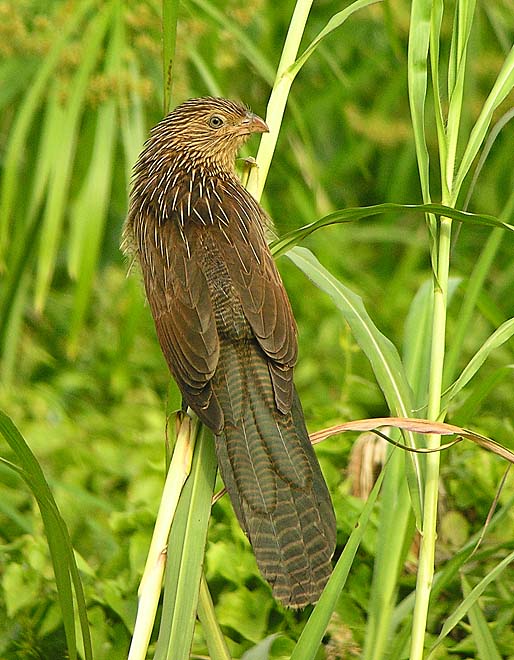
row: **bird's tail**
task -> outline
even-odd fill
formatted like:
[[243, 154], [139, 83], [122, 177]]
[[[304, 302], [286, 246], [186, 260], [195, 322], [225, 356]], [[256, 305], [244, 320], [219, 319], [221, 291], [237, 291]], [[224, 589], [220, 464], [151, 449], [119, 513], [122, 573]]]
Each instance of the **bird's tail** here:
[[307, 433], [300, 402], [295, 390], [291, 413], [284, 414], [277, 411], [266, 357], [256, 343], [246, 340], [238, 345], [231, 343], [221, 351], [223, 357], [215, 378], [215, 392], [225, 417], [223, 432], [215, 437], [220, 470], [237, 516], [252, 545], [260, 571], [272, 586], [274, 597], [286, 606], [297, 608], [317, 601], [330, 573], [336, 537], [334, 512], [327, 488]]

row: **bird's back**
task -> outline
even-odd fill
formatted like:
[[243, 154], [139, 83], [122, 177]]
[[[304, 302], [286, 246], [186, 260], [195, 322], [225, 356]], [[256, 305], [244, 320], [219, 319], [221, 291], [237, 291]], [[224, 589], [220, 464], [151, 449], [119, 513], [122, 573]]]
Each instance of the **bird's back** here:
[[[154, 132], [136, 166], [134, 188], [125, 234], [140, 260], [146, 291], [162, 350], [186, 402], [215, 434], [219, 467], [236, 514], [253, 547], [260, 570], [272, 586], [275, 597], [287, 606], [300, 607], [317, 600], [330, 574], [335, 542], [335, 520], [330, 497], [306, 430], [302, 409], [293, 384], [293, 370], [297, 357], [296, 325], [287, 296], [264, 235], [265, 214], [228, 167], [228, 151], [216, 162], [206, 155], [212, 115], [206, 115], [204, 136], [201, 112], [213, 105], [218, 119], [223, 115], [223, 100], [202, 99], [188, 102], [175, 125], [186, 133], [189, 119], [202, 137], [195, 152], [173, 153], [174, 146], [181, 143], [173, 134], [173, 112]], [[258, 131], [266, 124], [247, 111], [229, 103], [226, 118], [238, 144], [251, 122], [256, 122]], [[171, 131], [169, 145], [162, 139]], [[187, 148], [194, 146], [194, 132]]]

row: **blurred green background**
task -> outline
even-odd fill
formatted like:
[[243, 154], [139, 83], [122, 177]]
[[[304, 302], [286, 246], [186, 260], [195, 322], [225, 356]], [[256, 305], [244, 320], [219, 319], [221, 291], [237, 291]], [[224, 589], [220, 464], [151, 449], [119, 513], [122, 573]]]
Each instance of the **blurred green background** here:
[[[164, 477], [165, 418], [169, 379], [137, 274], [126, 277], [127, 265], [119, 249], [132, 167], [148, 131], [162, 116], [161, 28], [159, 3], [109, 0], [0, 1], [0, 405], [17, 423], [42, 465], [70, 531], [84, 577], [96, 658], [126, 658], [136, 604], [136, 595]], [[406, 0], [391, 0], [359, 12], [320, 46], [295, 81], [263, 199], [280, 235], [337, 209], [389, 202], [421, 202], [407, 94], [406, 56], [410, 6]], [[263, 116], [294, 3], [265, 0], [185, 0], [181, 6], [172, 92], [173, 105], [189, 97], [211, 94], [242, 100]], [[404, 212], [323, 229], [304, 242], [336, 277], [361, 296], [373, 321], [401, 352], [407, 315], [419, 287], [431, 277], [426, 229], [421, 215]], [[0, 464], [0, 658], [65, 659], [65, 647], [51, 566], [38, 512], [30, 493], [6, 466]], [[299, 327], [300, 358], [295, 378], [311, 431], [342, 421], [385, 415], [389, 412], [370, 368], [336, 308], [285, 257], [278, 261]], [[218, 616], [235, 658], [271, 632], [284, 632], [273, 646], [273, 657], [288, 657], [306, 615], [282, 611], [272, 600], [225, 497], [213, 510], [206, 569]], [[483, 524], [505, 465], [473, 446], [463, 444], [444, 454], [439, 558], [443, 562]], [[449, 421], [463, 424], [514, 448], [513, 340], [491, 354], [479, 377], [449, 413]], [[510, 0], [479, 5], [472, 36], [463, 132], [474, 122], [512, 43], [514, 32], [514, 3]], [[325, 658], [360, 657], [374, 551], [373, 531], [367, 535], [326, 640]], [[499, 323], [514, 315], [514, 239], [504, 233], [460, 357], [460, 369]], [[513, 190], [514, 131], [508, 123], [493, 145], [469, 203], [469, 210], [499, 216]], [[348, 462], [354, 436], [341, 436], [325, 442], [317, 450], [334, 499], [338, 520], [339, 543], [342, 547], [363, 505], [353, 494]], [[455, 287], [448, 322], [448, 345], [462, 300], [463, 289], [492, 230], [467, 224], [457, 232], [451, 256]], [[514, 645], [512, 629], [514, 578], [511, 574], [488, 604], [500, 625], [497, 638], [507, 657]], [[326, 0], [314, 3], [305, 39], [307, 45], [341, 6]], [[452, 639], [454, 657], [473, 657], [472, 640], [461, 627]], [[496, 547], [514, 547], [513, 516], [497, 534]], [[415, 578], [408, 565], [400, 581], [400, 593], [412, 590]], [[435, 619], [451, 608], [452, 591], [434, 608]], [[512, 93], [494, 115], [499, 120], [513, 105]], [[435, 152], [436, 131], [429, 126], [429, 148]], [[195, 652], [206, 653], [199, 629]], [[250, 142], [245, 154], [255, 154], [257, 142]], [[443, 34], [449, 41], [452, 26], [443, 24]], [[433, 156], [433, 180], [437, 182], [437, 158]], [[511, 478], [501, 498], [513, 492]]]

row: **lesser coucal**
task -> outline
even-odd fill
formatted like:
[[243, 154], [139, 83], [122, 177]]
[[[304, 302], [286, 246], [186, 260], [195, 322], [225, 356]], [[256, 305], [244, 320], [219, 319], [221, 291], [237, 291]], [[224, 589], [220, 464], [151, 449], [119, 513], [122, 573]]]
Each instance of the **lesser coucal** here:
[[317, 600], [331, 572], [331, 559], [335, 545], [335, 519], [330, 497], [306, 430], [302, 409], [293, 382], [293, 368], [297, 359], [297, 330], [289, 301], [265, 238], [266, 213], [240, 183], [234, 169], [235, 154], [252, 133], [267, 132], [266, 122], [242, 106], [226, 99], [202, 98], [186, 101], [155, 126], [135, 166], [130, 208], [124, 231], [125, 243], [137, 254], [162, 351], [186, 403], [214, 433], [220, 471], [238, 519], [253, 547], [260, 571], [272, 586], [274, 596], [286, 606], [302, 607]]

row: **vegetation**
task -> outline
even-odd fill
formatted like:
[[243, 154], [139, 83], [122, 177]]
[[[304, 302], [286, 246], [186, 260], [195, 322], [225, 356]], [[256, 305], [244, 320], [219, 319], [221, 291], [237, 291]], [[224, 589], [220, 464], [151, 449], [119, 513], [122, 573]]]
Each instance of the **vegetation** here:
[[[0, 375], [0, 432], [3, 437], [0, 466], [0, 658], [55, 660], [89, 656], [79, 625], [87, 612], [94, 660], [126, 658], [134, 628], [138, 591], [165, 477], [167, 438], [173, 441], [178, 398], [157, 344], [137, 274], [128, 278], [119, 245], [132, 167], [150, 126], [160, 119], [170, 91], [172, 105], [188, 97], [209, 94], [241, 99], [264, 117], [273, 129], [258, 151], [259, 171], [248, 183], [256, 195], [265, 183], [263, 202], [287, 242], [275, 243], [278, 262], [298, 321], [300, 350], [296, 381], [311, 432], [349, 420], [393, 415], [442, 420], [479, 432], [514, 451], [513, 365], [514, 361], [513, 167], [514, 7], [511, 0], [492, 3], [393, 0], [374, 4], [359, 0], [342, 13], [339, 3], [299, 1], [295, 3], [192, 0], [164, 3], [166, 66], [161, 54], [161, 5], [155, 0], [0, 1]], [[326, 596], [314, 610], [286, 612], [273, 601], [225, 496], [212, 507], [200, 600], [201, 621], [194, 626], [193, 657], [300, 658], [514, 658], [514, 573], [508, 570], [514, 551], [514, 483], [503, 459], [465, 441], [444, 451], [417, 455], [382, 445], [380, 439], [345, 433], [316, 446], [338, 519], [338, 566]], [[174, 640], [168, 616], [172, 577], [168, 574], [148, 657], [183, 657], [156, 645], [157, 635]], [[436, 450], [439, 437], [391, 433], [392, 439]], [[200, 435], [193, 472], [209, 462], [207, 436]], [[370, 455], [386, 466], [368, 500], [367, 472], [380, 471]], [[208, 511], [211, 494], [194, 490], [188, 496]], [[197, 547], [188, 560], [201, 567], [203, 548]], [[170, 559], [188, 541], [182, 539], [167, 549]], [[315, 231], [296, 231], [320, 219]]]

